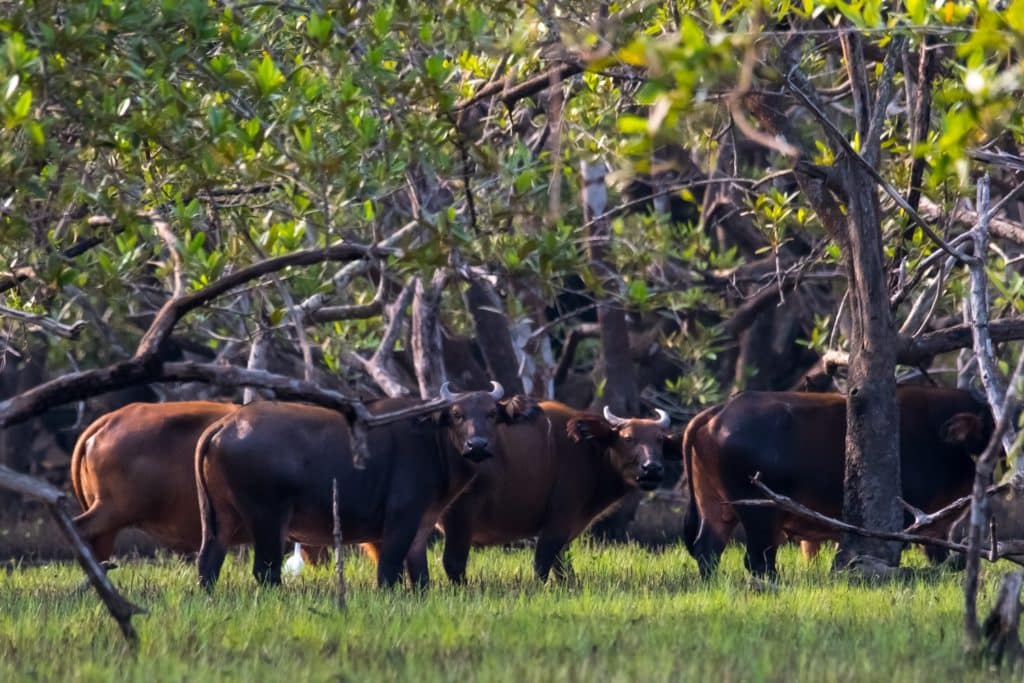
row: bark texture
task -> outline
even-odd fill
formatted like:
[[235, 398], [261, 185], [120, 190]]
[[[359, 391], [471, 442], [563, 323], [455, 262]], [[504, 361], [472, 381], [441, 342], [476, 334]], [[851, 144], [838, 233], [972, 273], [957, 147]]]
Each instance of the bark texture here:
[[613, 413], [622, 416], [636, 416], [639, 411], [639, 399], [636, 379], [629, 343], [629, 337], [624, 310], [610, 293], [618, 290], [618, 278], [614, 270], [606, 260], [606, 245], [611, 236], [607, 220], [602, 218], [607, 205], [607, 192], [605, 184], [606, 166], [602, 163], [590, 164], [582, 161], [584, 219], [588, 227], [587, 232], [588, 255], [591, 269], [602, 281], [605, 292], [598, 313], [605, 384], [601, 402], [609, 406]]

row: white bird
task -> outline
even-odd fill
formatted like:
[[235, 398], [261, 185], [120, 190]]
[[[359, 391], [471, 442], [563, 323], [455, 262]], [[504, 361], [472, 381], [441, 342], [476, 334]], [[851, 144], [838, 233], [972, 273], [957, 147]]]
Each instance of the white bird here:
[[300, 574], [305, 564], [301, 552], [301, 545], [295, 542], [293, 551], [284, 564], [283, 570], [285, 575], [292, 577], [297, 576]]

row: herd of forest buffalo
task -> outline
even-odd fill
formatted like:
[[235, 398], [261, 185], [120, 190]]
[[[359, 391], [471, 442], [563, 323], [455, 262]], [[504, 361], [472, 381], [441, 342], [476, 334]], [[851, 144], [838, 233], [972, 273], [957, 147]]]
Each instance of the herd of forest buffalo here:
[[[446, 382], [440, 392], [447, 408], [367, 430], [362, 459], [351, 424], [343, 414], [306, 404], [258, 401], [244, 405], [201, 401], [130, 404], [98, 418], [80, 435], [71, 460], [71, 483], [84, 511], [75, 521], [101, 561], [110, 558], [120, 529], [140, 527], [166, 548], [197, 555], [200, 584], [212, 588], [229, 547], [252, 544], [254, 577], [261, 582], [279, 584], [286, 540], [318, 552], [332, 543], [335, 488], [344, 542], [361, 544], [376, 560], [379, 585], [401, 582], [403, 570], [413, 585], [428, 584], [427, 543], [437, 527], [444, 532], [443, 567], [452, 582], [464, 582], [470, 548], [536, 538], [534, 569], [539, 579], [568, 575], [567, 545], [629, 493], [659, 487], [673, 462], [684, 461], [680, 486], [687, 495], [684, 542], [705, 576], [714, 571], [724, 547], [741, 523], [745, 533], [747, 569], [756, 574], [774, 576], [776, 547], [790, 538], [811, 544], [836, 537], [835, 532], [769, 506], [732, 505], [733, 501], [763, 497], [750, 480], [757, 472], [771, 489], [828, 516], [840, 517], [843, 499], [846, 399], [840, 394], [747, 391], [705, 410], [688, 422], [680, 438], [671, 428], [669, 415], [659, 409], [655, 418], [615, 416], [606, 406], [601, 415], [523, 396], [505, 397], [502, 385], [492, 381], [491, 390], [454, 393]], [[967, 391], [929, 386], [901, 386], [898, 391], [903, 499], [911, 506], [931, 512], [970, 492], [975, 461], [994, 429], [988, 405]], [[368, 403], [370, 413], [381, 414], [422, 404], [421, 400], [398, 398]], [[929, 532], [947, 535], [954, 519]]]

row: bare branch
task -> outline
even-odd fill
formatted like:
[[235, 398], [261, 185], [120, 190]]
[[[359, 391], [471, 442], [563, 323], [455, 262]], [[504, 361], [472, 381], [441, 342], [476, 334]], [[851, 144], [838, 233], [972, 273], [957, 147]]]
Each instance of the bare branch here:
[[43, 315], [31, 313], [0, 305], [0, 317], [12, 318], [40, 328], [44, 331], [70, 340], [78, 339], [82, 331], [88, 324], [83, 320], [78, 320], [70, 325], [66, 325]]
[[455, 106], [453, 110], [458, 111], [482, 102], [493, 96], [498, 95], [501, 102], [507, 106], [511, 106], [519, 100], [532, 96], [548, 88], [553, 84], [569, 78], [582, 72], [584, 68], [582, 63], [565, 63], [555, 67], [549, 71], [535, 76], [515, 85], [510, 85], [509, 79], [502, 79], [491, 83], [482, 88], [469, 99]]
[[[378, 315], [384, 310], [385, 294], [387, 279], [382, 271], [373, 301], [365, 304], [358, 304], [331, 306], [325, 306], [321, 308], [314, 308], [306, 313], [306, 320], [313, 323], [324, 323], [345, 320], [370, 318]], [[302, 304], [298, 310], [303, 310]]]
[[[1011, 241], [1017, 244], [1024, 245], [1024, 226], [1016, 222], [991, 216], [989, 222], [990, 231], [993, 236]], [[951, 221], [962, 225], [973, 226], [978, 223], [979, 217], [975, 211], [963, 206], [957, 206], [948, 217]], [[920, 209], [922, 215], [932, 220], [941, 220], [944, 216], [944, 212], [941, 207], [922, 195], [920, 199]], [[1001, 208], [1002, 200], [993, 209]], [[1016, 194], [1021, 188], [1017, 187], [1012, 194]]]
[[178, 245], [178, 241], [169, 225], [157, 209], [148, 213], [147, 216], [160, 238], [165, 244], [173, 265], [173, 283], [172, 297], [180, 297], [183, 292], [183, 265]]
[[381, 256], [393, 253], [393, 250], [352, 244], [341, 244], [328, 247], [298, 251], [261, 261], [222, 277], [201, 290], [168, 301], [157, 314], [152, 324], [140, 342], [134, 358], [142, 358], [155, 355], [166, 340], [176, 323], [187, 313], [249, 281], [291, 266], [304, 266], [330, 261], [350, 261], [376, 255]]

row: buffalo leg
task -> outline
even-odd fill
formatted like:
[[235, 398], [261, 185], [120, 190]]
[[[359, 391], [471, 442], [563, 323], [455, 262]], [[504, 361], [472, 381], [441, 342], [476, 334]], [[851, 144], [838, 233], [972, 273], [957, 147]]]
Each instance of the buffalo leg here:
[[550, 535], [542, 533], [538, 539], [535, 554], [534, 566], [537, 577], [542, 581], [546, 581], [553, 566], [557, 565], [556, 574], [559, 578], [564, 578], [565, 572], [565, 549], [568, 543], [568, 535]]
[[218, 578], [226, 555], [225, 545], [216, 536], [204, 537], [197, 561], [200, 585], [207, 590], [211, 590]]
[[98, 562], [103, 562], [109, 560], [113, 553], [116, 536], [121, 527], [99, 503], [94, 503], [87, 511], [77, 516], [73, 520], [76, 527], [91, 547]]
[[269, 585], [279, 585], [281, 581], [281, 570], [284, 552], [285, 524], [281, 516], [270, 514], [254, 517], [252, 523], [253, 551], [254, 555], [252, 572], [258, 583]]
[[418, 588], [425, 588], [429, 583], [429, 572], [427, 558], [427, 545], [434, 529], [433, 525], [428, 525], [419, 529], [405, 557], [405, 564], [406, 572], [412, 585]]
[[746, 548], [745, 565], [748, 571], [757, 576], [767, 576], [772, 578], [776, 577], [776, 564], [777, 540], [779, 527], [777, 514], [771, 513], [766, 514], [762, 511], [741, 513], [741, 522], [744, 527], [747, 539]]
[[950, 557], [950, 552], [948, 549], [934, 546], [927, 545], [923, 546], [925, 554], [930, 564], [935, 565], [939, 565], [945, 562]]
[[820, 551], [821, 543], [817, 541], [801, 540], [800, 543], [800, 547], [803, 555], [806, 561], [810, 562], [817, 556]]
[[304, 562], [313, 565], [322, 565], [330, 563], [332, 559], [331, 548], [328, 546], [318, 546], [300, 545], [300, 552]]
[[561, 583], [567, 583], [575, 580], [575, 573], [568, 555], [568, 550], [569, 546], [567, 542], [556, 555], [552, 568], [554, 572], [555, 579]]
[[377, 546], [379, 553], [377, 568], [377, 575], [378, 587], [392, 587], [401, 581], [404, 562], [414, 541], [418, 528], [417, 524], [406, 524], [386, 529], [383, 538]]
[[443, 566], [450, 581], [456, 584], [464, 584], [466, 580], [466, 573], [471, 544], [471, 525], [467, 517], [453, 510], [444, 516], [444, 528], [445, 542], [442, 560]]
[[705, 524], [693, 541], [691, 553], [696, 561], [702, 579], [709, 579], [716, 571], [727, 542], [717, 534], [710, 526]]

